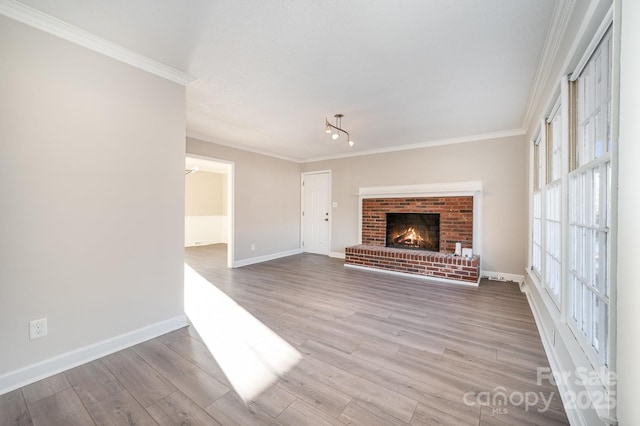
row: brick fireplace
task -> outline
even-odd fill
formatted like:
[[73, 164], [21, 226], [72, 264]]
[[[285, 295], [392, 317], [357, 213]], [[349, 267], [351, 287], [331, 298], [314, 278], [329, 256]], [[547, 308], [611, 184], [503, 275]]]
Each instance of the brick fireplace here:
[[454, 196], [450, 197], [372, 198], [362, 200], [362, 245], [385, 246], [386, 238], [386, 213], [440, 213], [440, 252], [447, 253], [453, 253], [455, 249], [455, 243], [460, 242], [464, 248], [472, 248], [473, 236], [473, 196]]
[[[360, 245], [345, 248], [345, 264], [349, 266], [379, 269], [389, 271], [424, 276], [441, 280], [477, 285], [480, 273], [480, 257], [477, 249], [479, 236], [479, 219], [479, 205], [481, 201], [481, 184], [476, 182], [453, 184], [366, 188], [360, 188]], [[387, 247], [387, 213], [426, 213], [439, 215], [439, 251], [422, 250]], [[465, 258], [454, 255], [456, 243], [461, 243], [461, 248], [473, 249], [473, 256]]]

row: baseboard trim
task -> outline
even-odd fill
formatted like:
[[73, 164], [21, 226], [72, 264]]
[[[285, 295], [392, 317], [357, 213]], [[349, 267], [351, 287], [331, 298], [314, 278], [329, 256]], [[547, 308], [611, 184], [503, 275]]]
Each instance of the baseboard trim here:
[[511, 281], [516, 282], [520, 287], [524, 282], [524, 275], [511, 274], [507, 273], [492, 271], [482, 270], [480, 274], [481, 277], [496, 281]]
[[346, 254], [343, 252], [344, 253], [336, 252], [330, 252], [328, 256], [332, 258], [344, 259], [346, 258]]
[[[554, 345], [551, 337], [543, 325], [541, 315], [530, 288], [529, 284], [524, 284], [521, 289], [524, 293], [526, 297], [535, 321], [551, 370], [560, 377], [565, 371], [575, 371], [575, 368], [567, 370], [561, 366], [561, 363], [554, 349]], [[585, 419], [577, 408], [569, 410], [565, 410], [570, 425], [582, 425], [586, 424]], [[569, 395], [574, 394], [572, 389], [568, 386], [568, 380], [557, 380], [556, 383], [563, 405], [567, 403], [565, 395]]]
[[80, 348], [62, 354], [10, 372], [0, 376], [0, 395], [54, 375], [137, 344], [189, 325], [185, 314], [159, 322]]
[[357, 269], [367, 271], [391, 275], [400, 276], [408, 278], [415, 278], [429, 281], [433, 281], [441, 283], [451, 284], [462, 285], [473, 287], [478, 287], [480, 279], [476, 282], [469, 282], [425, 275], [412, 274], [403, 272], [393, 271], [381, 269], [349, 264], [343, 265], [347, 268]]
[[208, 240], [206, 241], [196, 241], [198, 242], [193, 241], [185, 242], [185, 248], [188, 247], [197, 247], [209, 245], [222, 244], [228, 244], [228, 241], [218, 240], [220, 241]]
[[275, 253], [267, 255], [250, 258], [237, 261], [234, 261], [232, 266], [233, 268], [246, 266], [250, 265], [264, 262], [281, 258], [303, 253], [302, 247], [297, 249], [295, 249], [283, 252]]

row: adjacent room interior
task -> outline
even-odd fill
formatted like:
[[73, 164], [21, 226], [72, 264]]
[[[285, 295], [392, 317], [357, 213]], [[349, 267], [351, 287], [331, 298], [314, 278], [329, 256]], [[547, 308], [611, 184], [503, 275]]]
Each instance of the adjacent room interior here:
[[233, 183], [232, 175], [233, 168], [231, 163], [209, 160], [191, 156], [187, 156], [185, 162], [185, 247], [217, 244], [223, 246], [228, 266], [232, 267], [233, 251], [233, 246], [230, 242], [233, 212], [230, 210], [232, 205]]
[[0, 425], [9, 424], [233, 424], [546, 424], [639, 425], [640, 341], [640, 292], [634, 266], [639, 238], [640, 90], [640, 3], [634, 0], [514, 0], [301, 2], [220, 1], [166, 2], [0, 0], [0, 343]]

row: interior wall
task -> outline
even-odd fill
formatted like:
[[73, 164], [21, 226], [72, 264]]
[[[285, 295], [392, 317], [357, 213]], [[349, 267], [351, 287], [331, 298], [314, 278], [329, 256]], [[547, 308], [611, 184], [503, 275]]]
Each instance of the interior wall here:
[[640, 327], [640, 311], [637, 307], [640, 303], [640, 287], [638, 283], [637, 257], [640, 238], [640, 225], [637, 214], [640, 210], [640, 197], [638, 184], [640, 176], [640, 122], [637, 115], [640, 110], [640, 55], [640, 2], [633, 0], [623, 0], [621, 5], [622, 15], [621, 34], [619, 152], [618, 224], [617, 309], [617, 340], [618, 416], [619, 424], [624, 425], [640, 424], [640, 407], [637, 394], [640, 381]]
[[300, 249], [300, 164], [191, 138], [187, 138], [187, 153], [227, 161], [234, 162], [234, 234], [235, 238], [234, 249], [234, 262], [289, 253]]
[[307, 163], [303, 164], [303, 171], [332, 169], [332, 201], [337, 203], [337, 207], [333, 208], [332, 239], [332, 252], [343, 253], [345, 247], [358, 244], [358, 191], [360, 187], [481, 181], [483, 185], [482, 263], [484, 270], [521, 275], [526, 261], [526, 231], [527, 227], [526, 194], [523, 190], [526, 186], [526, 145], [524, 136], [503, 138], [380, 154]]
[[201, 171], [185, 175], [185, 215], [190, 216], [201, 216], [222, 215], [226, 214], [226, 200], [224, 196], [226, 185], [226, 174]]
[[[0, 198], [2, 202], [0, 231], [0, 378], [6, 373], [164, 321], [183, 316], [183, 254], [185, 110], [185, 88], [0, 15]], [[29, 320], [48, 318], [48, 336], [29, 341]]]
[[228, 243], [227, 226], [227, 174], [199, 171], [185, 176], [185, 247], [198, 245]]

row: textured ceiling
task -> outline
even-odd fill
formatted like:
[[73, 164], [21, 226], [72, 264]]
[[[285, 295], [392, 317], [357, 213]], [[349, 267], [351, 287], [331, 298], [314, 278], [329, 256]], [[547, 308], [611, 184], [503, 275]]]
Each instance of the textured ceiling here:
[[[24, 4], [198, 78], [187, 87], [187, 134], [201, 139], [296, 160], [302, 160], [384, 150], [486, 134], [518, 131], [522, 126], [529, 96], [557, 0], [243, 0], [239, 1], [179, 0], [63, 0], [20, 0]], [[324, 117], [332, 118], [335, 113], [344, 113], [342, 124], [356, 144], [349, 149], [344, 141], [333, 141], [324, 131]]]

